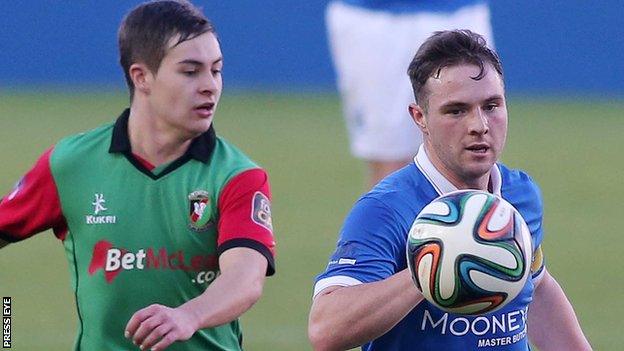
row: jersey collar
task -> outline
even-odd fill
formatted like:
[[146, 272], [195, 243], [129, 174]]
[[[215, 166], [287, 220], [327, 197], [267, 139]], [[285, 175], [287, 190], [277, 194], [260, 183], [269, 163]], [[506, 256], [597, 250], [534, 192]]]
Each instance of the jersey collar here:
[[[208, 162], [216, 144], [216, 134], [212, 124], [209, 129], [209, 130], [194, 139], [189, 147], [189, 148], [181, 158], [184, 159], [189, 159], [191, 158], [206, 163]], [[128, 122], [130, 113], [130, 109], [125, 109], [116, 121], [113, 130], [111, 144], [109, 150], [110, 153], [131, 153], [131, 147], [128, 135]]]
[[[451, 183], [448, 179], [443, 176], [433, 164], [429, 158], [426, 152], [423, 144], [420, 145], [417, 155], [413, 158], [416, 165], [425, 176], [435, 189], [439, 195], [443, 195], [453, 191], [459, 190], [456, 186]], [[495, 163], [491, 169], [489, 186], [491, 187], [491, 192], [501, 197], [501, 184], [502, 184], [500, 171], [497, 165]]]

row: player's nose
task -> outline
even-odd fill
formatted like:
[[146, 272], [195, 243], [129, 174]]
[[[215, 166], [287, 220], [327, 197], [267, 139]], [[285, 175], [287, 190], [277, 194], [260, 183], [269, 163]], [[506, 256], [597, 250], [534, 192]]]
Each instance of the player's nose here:
[[213, 74], [208, 74], [203, 77], [202, 78], [199, 86], [199, 90], [201, 94], [208, 95], [213, 95], [217, 93], [221, 88], [220, 77]]
[[487, 115], [481, 108], [477, 108], [475, 112], [470, 115], [469, 120], [469, 128], [470, 133], [479, 134], [486, 134], [489, 130], [489, 123]]

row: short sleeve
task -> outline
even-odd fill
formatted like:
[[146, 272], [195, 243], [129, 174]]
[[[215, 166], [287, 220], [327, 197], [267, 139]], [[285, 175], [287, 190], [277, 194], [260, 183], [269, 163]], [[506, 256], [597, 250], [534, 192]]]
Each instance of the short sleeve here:
[[40, 157], [32, 169], [21, 178], [10, 193], [0, 200], [0, 238], [6, 241], [15, 242], [23, 240], [48, 229], [53, 229], [56, 236], [63, 240], [68, 228], [62, 213], [58, 192], [50, 168], [50, 156], [52, 152], [52, 147]]
[[544, 271], [545, 263], [542, 247], [542, 243], [544, 235], [543, 226], [543, 202], [541, 192], [537, 184], [532, 180], [530, 176], [522, 172], [517, 172], [513, 174], [514, 186], [510, 188], [508, 193], [511, 204], [519, 211], [526, 223], [531, 234], [532, 242], [533, 256], [531, 268], [532, 279], [536, 281], [540, 279]]
[[275, 243], [273, 232], [271, 209], [271, 197], [269, 181], [266, 172], [261, 169], [252, 169], [243, 172], [233, 178], [226, 184], [219, 197], [218, 207], [219, 211], [218, 233], [218, 253], [220, 254], [231, 248], [238, 247], [247, 247], [255, 250], [262, 254], [268, 261], [267, 275], [272, 275], [275, 271], [274, 257], [275, 253]]
[[540, 280], [544, 271], [545, 263], [542, 247], [543, 235], [543, 203], [541, 193], [539, 187], [531, 180], [529, 183], [531, 187], [531, 191], [529, 193], [532, 197], [531, 201], [532, 205], [526, 216], [524, 216], [531, 233], [533, 246], [531, 269], [531, 276], [534, 281]]
[[330, 286], [348, 286], [379, 281], [389, 277], [398, 272], [400, 263], [405, 261], [405, 249], [407, 232], [400, 225], [401, 221], [396, 218], [396, 214], [387, 206], [377, 199], [365, 197], [358, 201], [347, 217], [341, 230], [336, 249], [330, 258], [325, 272], [319, 275], [316, 281], [314, 295]]

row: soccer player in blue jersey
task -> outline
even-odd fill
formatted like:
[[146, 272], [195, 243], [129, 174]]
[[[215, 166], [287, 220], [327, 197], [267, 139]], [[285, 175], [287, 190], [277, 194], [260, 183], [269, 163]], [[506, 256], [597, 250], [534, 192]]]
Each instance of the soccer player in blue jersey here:
[[[543, 265], [541, 245], [543, 236], [542, 219], [542, 202], [537, 184], [525, 173], [497, 162], [505, 144], [507, 129], [507, 112], [502, 69], [498, 56], [486, 46], [483, 37], [468, 30], [435, 32], [420, 48], [411, 63], [408, 72], [417, 102], [409, 105], [409, 111], [415, 123], [423, 133], [424, 141], [412, 163], [387, 177], [356, 203], [345, 221], [334, 253], [325, 271], [317, 277], [309, 322], [309, 336], [315, 350], [343, 350], [362, 345], [363, 350], [529, 350], [529, 341], [541, 350], [591, 350], [590, 346], [581, 329], [571, 305], [561, 288]], [[498, 311], [478, 316], [465, 316], [444, 312], [426, 301], [414, 285], [407, 267], [405, 250], [407, 234], [414, 219], [424, 206], [438, 196], [458, 189], [481, 189], [503, 197], [518, 209], [530, 228], [535, 257], [530, 278], [517, 298]]]
[[417, 151], [423, 137], [415, 124], [411, 123], [406, 107], [413, 99], [410, 83], [404, 72], [415, 51], [434, 31], [461, 28], [469, 29], [484, 36], [490, 46], [493, 42], [489, 7], [486, 0], [331, 0], [327, 6], [326, 19], [329, 43], [337, 78], [337, 83], [342, 98], [343, 112], [349, 134], [351, 152], [356, 157], [365, 161], [368, 169], [367, 181], [371, 187], [385, 176], [409, 163]]

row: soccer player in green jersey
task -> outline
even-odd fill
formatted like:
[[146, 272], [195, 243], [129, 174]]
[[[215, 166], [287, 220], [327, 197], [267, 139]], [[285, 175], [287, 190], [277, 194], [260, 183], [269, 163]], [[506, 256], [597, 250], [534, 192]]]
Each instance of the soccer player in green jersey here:
[[10, 193], [0, 201], [0, 248], [51, 228], [64, 245], [71, 272], [79, 319], [75, 350], [127, 350], [131, 349], [174, 350], [241, 350], [242, 336], [237, 319], [261, 297], [265, 276], [274, 274], [274, 249], [270, 205], [271, 196], [267, 174], [235, 147], [215, 134], [212, 122], [222, 90], [222, 55], [214, 28], [202, 12], [186, 1], [156, 1], [140, 5], [127, 14], [119, 29], [120, 60], [130, 91], [130, 105], [115, 122], [84, 133], [65, 138], [44, 153]]

